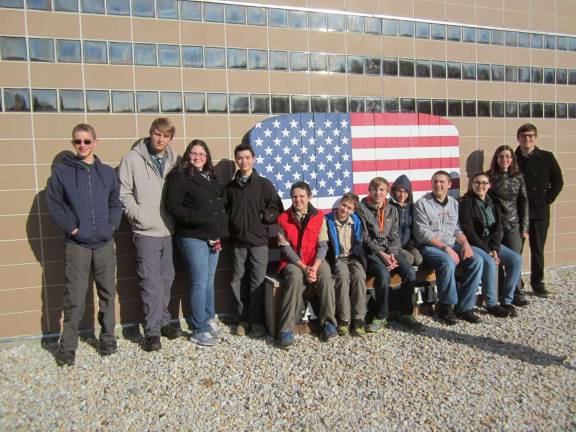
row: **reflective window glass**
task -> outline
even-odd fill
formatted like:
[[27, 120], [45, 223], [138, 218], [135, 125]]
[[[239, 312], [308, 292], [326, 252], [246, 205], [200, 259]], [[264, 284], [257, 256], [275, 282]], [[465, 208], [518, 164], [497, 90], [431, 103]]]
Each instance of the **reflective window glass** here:
[[490, 103], [489, 101], [478, 101], [477, 104], [477, 113], [478, 117], [489, 117], [491, 116]]
[[475, 117], [476, 115], [476, 101], [472, 100], [464, 100], [463, 102], [462, 100], [463, 110], [463, 116], [468, 117]]
[[354, 97], [350, 97], [349, 100], [349, 108], [348, 106], [349, 112], [365, 112], [365, 102], [364, 98]]
[[176, 0], [157, 0], [157, 13], [159, 18], [168, 19], [178, 19], [178, 6]]
[[308, 57], [305, 52], [290, 52], [290, 71], [307, 71], [308, 69], [307, 59]]
[[398, 21], [393, 19], [382, 19], [382, 34], [386, 36], [397, 36], [398, 30]]
[[154, 4], [154, 0], [132, 0], [132, 13], [134, 16], [147, 17], [154, 17], [155, 15]]
[[312, 30], [322, 31], [326, 31], [327, 29], [326, 14], [318, 12], [308, 12], [308, 28]]
[[310, 70], [314, 72], [328, 72], [328, 56], [323, 53], [309, 53]]
[[83, 50], [84, 58], [84, 62], [87, 63], [103, 64], [107, 63], [107, 49], [106, 42], [100, 41], [84, 41]]
[[431, 114], [432, 111], [431, 100], [425, 99], [418, 99], [417, 102], [417, 112], [420, 113], [427, 114]]
[[52, 39], [43, 39], [29, 38], [29, 57], [30, 61], [54, 62], [55, 58], [54, 47]]
[[430, 23], [418, 22], [416, 24], [416, 29], [415, 33], [417, 38], [426, 39], [430, 39]]
[[545, 49], [554, 50], [556, 49], [556, 36], [552, 35], [545, 35], [544, 38], [544, 47]]
[[203, 3], [203, 15], [204, 21], [209, 22], [224, 22], [224, 10], [223, 5], [219, 4], [209, 3]]
[[110, 64], [123, 64], [127, 65], [133, 63], [132, 54], [132, 46], [130, 43], [114, 42], [109, 42], [109, 48]]
[[364, 58], [360, 56], [347, 56], [347, 70], [349, 74], [363, 74], [364, 72]]
[[81, 0], [81, 8], [83, 13], [103, 14], [105, 13], [105, 9], [104, 0]]
[[505, 103], [505, 116], [508, 117], [518, 117], [518, 104], [519, 103], [510, 101]]
[[184, 106], [185, 112], [190, 113], [205, 113], [205, 94], [198, 92], [184, 92]]
[[329, 62], [330, 72], [339, 73], [346, 73], [346, 56], [344, 55], [329, 55]]
[[534, 102], [530, 104], [531, 106], [531, 117], [538, 118], [542, 118], [543, 116], [543, 104], [540, 102]]
[[154, 66], [157, 64], [156, 51], [156, 45], [150, 44], [140, 44], [136, 43], [134, 46], [134, 63], [137, 65], [143, 65]]
[[414, 64], [414, 60], [410, 59], [399, 59], [399, 72], [400, 76], [409, 77], [415, 76], [414, 75], [415, 71]]
[[500, 30], [492, 30], [491, 33], [491, 43], [494, 45], [504, 45], [505, 39], [504, 31]]
[[555, 107], [556, 109], [556, 104], [554, 103], [544, 103], [544, 117], [547, 118], [555, 118], [556, 116]]
[[80, 63], [80, 55], [81, 51], [80, 46], [80, 41], [68, 40], [57, 40], [56, 42], [57, 58], [59, 62]]
[[250, 112], [253, 114], [268, 114], [270, 111], [270, 97], [264, 94], [260, 95], [261, 94], [250, 94]]
[[58, 110], [57, 99], [57, 95], [56, 90], [50, 89], [32, 89], [32, 107], [34, 112], [55, 112]]
[[290, 101], [288, 95], [271, 95], [271, 110], [272, 114], [281, 114], [290, 112]]
[[556, 72], [554, 68], [544, 68], [544, 83], [549, 84], [555, 84], [556, 82]]
[[206, 97], [207, 99], [207, 113], [227, 113], [227, 99], [226, 94], [222, 93], [207, 93]]
[[487, 29], [479, 28], [481, 29], [477, 29], [477, 42], [479, 43], [486, 44], [490, 44], [491, 35], [491, 31]]
[[0, 0], [0, 7], [11, 8], [16, 8], [23, 9], [23, 1], [21, 0]]
[[312, 96], [311, 99], [311, 112], [329, 112], [329, 101], [327, 96]]
[[431, 27], [431, 36], [433, 40], [445, 40], [446, 38], [446, 26], [442, 24], [432, 24]]
[[204, 50], [205, 67], [210, 68], [225, 68], [226, 66], [225, 50], [222, 48], [218, 48], [206, 47]]
[[[276, 9], [268, 9], [268, 25], [272, 27], [287, 27], [287, 14], [286, 10]], [[304, 14], [304, 18], [305, 16], [305, 12], [302, 12], [301, 15]], [[304, 19], [304, 28], [305, 26], [305, 18]]]
[[462, 28], [459, 26], [458, 26], [451, 25], [447, 26], [447, 38], [449, 41], [453, 41], [457, 42], [461, 41], [462, 35]]
[[60, 102], [60, 108], [61, 112], [84, 112], [84, 99], [82, 90], [59, 90]]
[[572, 85], [576, 84], [576, 70], [572, 69], [568, 71], [568, 84]]
[[442, 116], [442, 117], [447, 115], [447, 105], [445, 100], [440, 99], [438, 100], [433, 100], [432, 103], [432, 113], [433, 115]]
[[518, 105], [518, 116], [521, 117], [529, 117], [531, 116], [530, 109], [530, 103], [528, 102], [520, 102]]
[[304, 96], [295, 95], [291, 96], [291, 112], [294, 113], [303, 113], [308, 112], [310, 111], [309, 100], [308, 96]]
[[0, 40], [1, 46], [0, 48], [2, 60], [19, 60], [26, 61], [27, 57], [26, 40], [22, 37], [1, 37]]
[[159, 113], [159, 102], [158, 93], [154, 91], [137, 91], [136, 94], [136, 104], [137, 112], [142, 113]]
[[462, 30], [462, 41], [464, 42], [475, 43], [476, 41], [476, 28], [470, 27], [463, 27]]
[[567, 118], [567, 104], [565, 103], [557, 103], [556, 106], [556, 117], [559, 118]]
[[197, 21], [202, 21], [202, 10], [200, 2], [188, 1], [179, 1], [180, 7], [180, 16], [182, 20]]
[[88, 112], [110, 112], [110, 101], [109, 92], [106, 90], [86, 90], [86, 106]]
[[266, 17], [266, 9], [259, 7], [246, 7], [247, 19], [247, 24], [251, 25], [266, 26], [267, 22]]
[[556, 49], [558, 50], [562, 50], [564, 51], [568, 49], [568, 38], [563, 36], [557, 36], [556, 41]]
[[288, 53], [285, 51], [270, 51], [270, 66], [271, 70], [288, 70]]
[[569, 103], [568, 106], [568, 114], [569, 118], [576, 118], [576, 103]]
[[446, 62], [442, 61], [432, 61], [431, 63], [431, 67], [432, 77], [435, 78], [446, 78]]
[[268, 54], [266, 50], [256, 50], [252, 49], [248, 51], [248, 66], [250, 70], [264, 70], [268, 69]]
[[505, 69], [504, 65], [492, 65], [491, 68], [491, 77], [492, 81], [504, 81], [505, 75]]
[[568, 40], [568, 49], [571, 51], [576, 51], [576, 37], [570, 37]]
[[460, 100], [448, 100], [448, 115], [450, 116], [457, 117], [461, 117], [462, 115], [462, 101]]
[[343, 113], [347, 112], [347, 101], [345, 97], [335, 96], [329, 97], [330, 101], [330, 112], [339, 112]]
[[401, 98], [400, 101], [400, 112], [405, 113], [415, 113], [416, 111], [416, 104], [414, 99], [412, 98]]
[[518, 43], [517, 40], [517, 33], [512, 31], [506, 31], [505, 34], [505, 42], [506, 46], [515, 47], [516, 47]]
[[348, 32], [357, 33], [363, 33], [364, 29], [364, 17], [362, 16], [354, 16], [348, 15], [347, 18], [347, 30]]
[[490, 69], [491, 69], [489, 64], [478, 64], [477, 67], [477, 78], [478, 80], [482, 80], [489, 81], [490, 79]]
[[345, 15], [335, 14], [327, 14], [327, 25], [328, 31], [344, 32], [346, 28], [346, 19]]
[[530, 34], [522, 32], [518, 32], [517, 35], [517, 46], [520, 47], [526, 48], [530, 48]]
[[509, 65], [505, 66], [505, 71], [506, 81], [509, 82], [517, 82], [518, 80], [518, 68], [515, 66], [507, 66]]
[[57, 11], [74, 12], [78, 12], [78, 4], [77, 0], [54, 0], [54, 10]]
[[202, 68], [204, 65], [203, 51], [201, 46], [182, 46], [182, 62], [184, 67]]
[[384, 98], [383, 105], [383, 112], [391, 113], [395, 113], [399, 112], [399, 102], [398, 98]]
[[383, 58], [382, 60], [382, 64], [383, 74], [386, 76], [397, 76], [398, 74], [398, 59], [396, 58]]
[[475, 80], [476, 78], [476, 64], [474, 63], [462, 63], [462, 78], [464, 79]]
[[431, 71], [430, 66], [430, 61], [428, 60], [417, 60], [416, 63], [416, 76], [422, 78], [430, 78]]
[[531, 82], [534, 83], [542, 83], [543, 81], [543, 68], [539, 67], [532, 67], [531, 70]]
[[[27, 5], [28, 9], [39, 10], [51, 10], [51, 1], [49, 0], [27, 0]], [[0, 1], [0, 7], [13, 7], [11, 6], [7, 6], [6, 3], [10, 3], [5, 1]], [[18, 3], [22, 5], [22, 0], [13, 3]], [[19, 7], [21, 8], [22, 6], [13, 6], [15, 7]]]
[[364, 21], [364, 30], [366, 34], [381, 34], [381, 20], [380, 18], [370, 17], [365, 17]]
[[567, 84], [567, 69], [557, 69], [556, 72], [556, 84]]
[[381, 98], [377, 98], [367, 97], [366, 100], [366, 112], [368, 112], [377, 113], [382, 112], [383, 108], [382, 100]]
[[[307, 25], [307, 17], [306, 12], [302, 11], [288, 11], [288, 26], [292, 28], [305, 29]], [[284, 25], [278, 25], [278, 27], [286, 27], [285, 23]], [[279, 24], [282, 24], [282, 19], [279, 19]]]
[[230, 69], [247, 69], [247, 53], [245, 49], [228, 48], [227, 53], [227, 67]]
[[543, 48], [543, 36], [544, 35], [532, 33], [534, 34], [531, 34], [531, 46], [532, 48], [539, 49]]
[[30, 94], [28, 89], [19, 88], [15, 89], [15, 88], [10, 89], [4, 88], [4, 108], [6, 112], [30, 112]]
[[179, 92], [160, 92], [161, 111], [164, 113], [179, 113], [183, 111], [182, 102], [182, 94]]
[[130, 4], [129, 0], [107, 0], [107, 10], [109, 15], [120, 15], [125, 16], [130, 15]]
[[230, 5], [226, 5], [226, 22], [232, 24], [246, 24], [246, 14], [244, 6]]
[[461, 68], [461, 63], [459, 62], [447, 62], [447, 68], [448, 78], [453, 79], [461, 79], [462, 75]]
[[400, 20], [399, 22], [398, 20], [398, 35], [402, 37], [414, 37], [415, 30], [414, 26], [415, 28], [414, 22], [410, 21], [404, 21]]
[[379, 58], [366, 58], [365, 61], [365, 70], [367, 75], [381, 75], [381, 59]]
[[158, 62], [160, 66], [170, 66], [175, 67], [180, 66], [180, 50], [178, 45], [172, 45], [158, 44]]
[[134, 97], [133, 92], [129, 91], [111, 91], [112, 101], [112, 112], [117, 113], [134, 113]]

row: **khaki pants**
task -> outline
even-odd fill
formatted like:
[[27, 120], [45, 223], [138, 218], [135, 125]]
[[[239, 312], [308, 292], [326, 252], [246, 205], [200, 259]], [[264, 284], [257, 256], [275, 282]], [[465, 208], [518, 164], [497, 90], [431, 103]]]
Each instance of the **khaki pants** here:
[[350, 323], [351, 319], [364, 320], [366, 313], [366, 273], [360, 261], [352, 258], [353, 259], [338, 259], [335, 264], [334, 270], [336, 301], [336, 317], [339, 322], [343, 322]]

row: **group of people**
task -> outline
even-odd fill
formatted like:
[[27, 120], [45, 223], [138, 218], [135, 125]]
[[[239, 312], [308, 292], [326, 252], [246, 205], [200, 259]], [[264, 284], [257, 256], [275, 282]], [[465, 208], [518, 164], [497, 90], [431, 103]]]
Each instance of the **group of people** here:
[[[150, 126], [149, 137], [138, 141], [122, 160], [117, 173], [94, 155], [98, 142], [94, 128], [86, 123], [74, 126], [71, 139], [76, 154], [66, 156], [55, 168], [46, 191], [49, 212], [67, 237], [63, 329], [56, 358], [60, 365], [74, 365], [79, 329], [92, 270], [99, 299], [100, 353], [107, 356], [118, 351], [115, 335], [116, 258], [113, 237], [124, 213], [132, 228], [142, 306], [145, 351], [161, 350], [161, 336], [172, 340], [183, 335], [179, 327], [172, 326], [168, 307], [174, 276], [173, 242], [177, 245], [186, 264], [188, 276], [188, 305], [186, 319], [192, 332], [191, 340], [202, 346], [217, 345], [222, 334], [215, 319], [214, 280], [223, 238], [230, 237], [233, 257], [232, 291], [237, 304], [238, 322], [236, 335], [265, 336], [264, 287], [269, 262], [268, 249], [270, 238], [276, 236], [281, 255], [278, 271], [282, 284], [277, 343], [282, 349], [292, 346], [299, 302], [306, 288], [318, 295], [320, 338], [325, 342], [339, 335], [363, 336], [367, 332], [377, 332], [387, 323], [389, 308], [391, 274], [401, 275], [398, 322], [417, 332], [426, 327], [413, 317], [413, 298], [417, 266], [424, 265], [435, 271], [439, 298], [438, 318], [449, 326], [461, 319], [475, 324], [481, 320], [474, 311], [478, 286], [481, 282], [488, 313], [498, 317], [517, 316], [516, 306], [528, 305], [520, 278], [523, 242], [529, 238], [531, 257], [531, 288], [537, 296], [548, 296], [543, 282], [544, 248], [549, 221], [549, 207], [563, 188], [562, 173], [552, 153], [536, 148], [537, 129], [530, 123], [517, 129], [518, 149], [503, 145], [496, 150], [489, 171], [472, 176], [470, 189], [459, 202], [449, 195], [452, 180], [449, 173], [440, 170], [432, 176], [432, 191], [413, 203], [410, 179], [402, 175], [391, 184], [381, 176], [371, 180], [366, 198], [347, 192], [339, 201], [337, 208], [326, 215], [311, 204], [311, 187], [303, 181], [291, 185], [291, 207], [286, 211], [272, 183], [254, 170], [255, 152], [249, 143], [238, 144], [233, 153], [238, 169], [230, 182], [217, 178], [209, 149], [204, 140], [191, 140], [181, 158], [170, 147], [176, 128], [168, 118], [159, 117]], [[367, 308], [367, 278], [374, 278], [375, 301]]]

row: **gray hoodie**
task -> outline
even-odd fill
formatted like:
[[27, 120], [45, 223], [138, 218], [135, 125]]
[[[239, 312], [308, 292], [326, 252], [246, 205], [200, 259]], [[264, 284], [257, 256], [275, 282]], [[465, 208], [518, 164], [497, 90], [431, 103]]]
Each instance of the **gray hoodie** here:
[[433, 238], [435, 238], [450, 246], [455, 243], [456, 236], [462, 232], [458, 222], [458, 202], [452, 196], [447, 196], [446, 204], [439, 203], [431, 192], [426, 194], [417, 201], [414, 206], [413, 225], [413, 234], [417, 243], [419, 246], [428, 245]]
[[173, 234], [173, 220], [164, 207], [163, 198], [165, 179], [177, 161], [177, 157], [168, 145], [165, 150], [166, 159], [162, 177], [150, 156], [147, 145], [148, 139], [143, 139], [138, 142], [129, 153], [125, 155], [121, 161], [118, 171], [120, 186], [120, 199], [125, 214], [131, 224], [134, 233], [155, 237], [165, 237]]

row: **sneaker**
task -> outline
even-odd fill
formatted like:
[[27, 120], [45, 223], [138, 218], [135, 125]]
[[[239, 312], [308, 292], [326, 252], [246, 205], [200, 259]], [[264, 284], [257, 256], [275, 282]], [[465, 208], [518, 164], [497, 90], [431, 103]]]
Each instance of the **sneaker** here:
[[508, 316], [513, 318], [518, 316], [518, 313], [516, 307], [512, 304], [502, 304], [501, 306], [506, 309], [508, 310]]
[[117, 344], [116, 340], [111, 340], [113, 341], [100, 341], [100, 354], [104, 356], [108, 356], [113, 354], [117, 352]]
[[383, 325], [383, 320], [379, 319], [375, 318], [377, 319], [373, 319], [370, 323], [365, 326], [365, 331], [369, 333], [376, 333], [380, 331], [382, 329]]
[[235, 334], [238, 336], [246, 336], [249, 332], [250, 328], [250, 324], [246, 321], [242, 321], [236, 325]]
[[548, 298], [549, 294], [549, 291], [543, 285], [541, 286], [531, 288], [533, 289], [533, 291], [534, 295], [541, 298]]
[[222, 337], [222, 333], [217, 324], [215, 320], [209, 320], [208, 323], [209, 328], [208, 332], [209, 332], [212, 338], [219, 339]]
[[414, 331], [419, 332], [423, 331], [425, 329], [425, 325], [418, 321], [417, 321], [413, 315], [409, 315], [405, 314], [407, 315], [400, 315], [397, 321], [404, 325], [410, 329]]
[[457, 317], [463, 320], [473, 324], [476, 324], [481, 322], [481, 320], [479, 316], [475, 314], [473, 310], [469, 310], [461, 312], [460, 312], [456, 314]]
[[150, 336], [146, 337], [144, 349], [148, 352], [159, 351], [162, 347], [160, 339], [160, 336]]
[[323, 329], [320, 335], [320, 340], [323, 342], [327, 342], [331, 339], [336, 337], [338, 333], [337, 332], [336, 326], [332, 323], [328, 321], [324, 323]]
[[264, 325], [260, 324], [254, 324], [250, 327], [252, 327], [252, 336], [256, 338], [260, 338], [264, 337], [267, 333], [266, 328]]
[[168, 339], [173, 340], [178, 338], [182, 336], [182, 330], [169, 324], [162, 327], [161, 328], [161, 335], [167, 338]]
[[514, 305], [518, 307], [523, 307], [529, 305], [530, 303], [523, 292], [520, 293], [516, 292], [514, 296], [513, 302], [513, 306]]
[[57, 365], [61, 367], [66, 366], [73, 366], [75, 363], [75, 351], [63, 351], [62, 348], [58, 348], [60, 349], [55, 353], [55, 357]]
[[454, 325], [458, 323], [458, 319], [453, 309], [453, 305], [438, 303], [438, 319], [442, 322], [447, 325]]
[[491, 306], [486, 306], [486, 310], [490, 315], [501, 318], [509, 317], [509, 313], [508, 309], [507, 309], [502, 306], [498, 304]]
[[211, 333], [212, 332], [207, 331], [209, 332], [195, 332], [190, 338], [191, 341], [201, 346], [213, 346], [218, 344], [219, 343], [218, 339], [214, 338]]
[[337, 327], [337, 334], [340, 336], [348, 336], [350, 332], [348, 323], [346, 322], [340, 322]]
[[281, 348], [285, 349], [289, 349], [294, 343], [294, 336], [292, 332], [288, 331], [289, 332], [280, 332], [280, 334], [277, 341], [277, 345]]
[[365, 336], [366, 332], [365, 331], [365, 325], [363, 320], [358, 320], [354, 319], [356, 320], [352, 320], [350, 331], [353, 336], [361, 337]]

